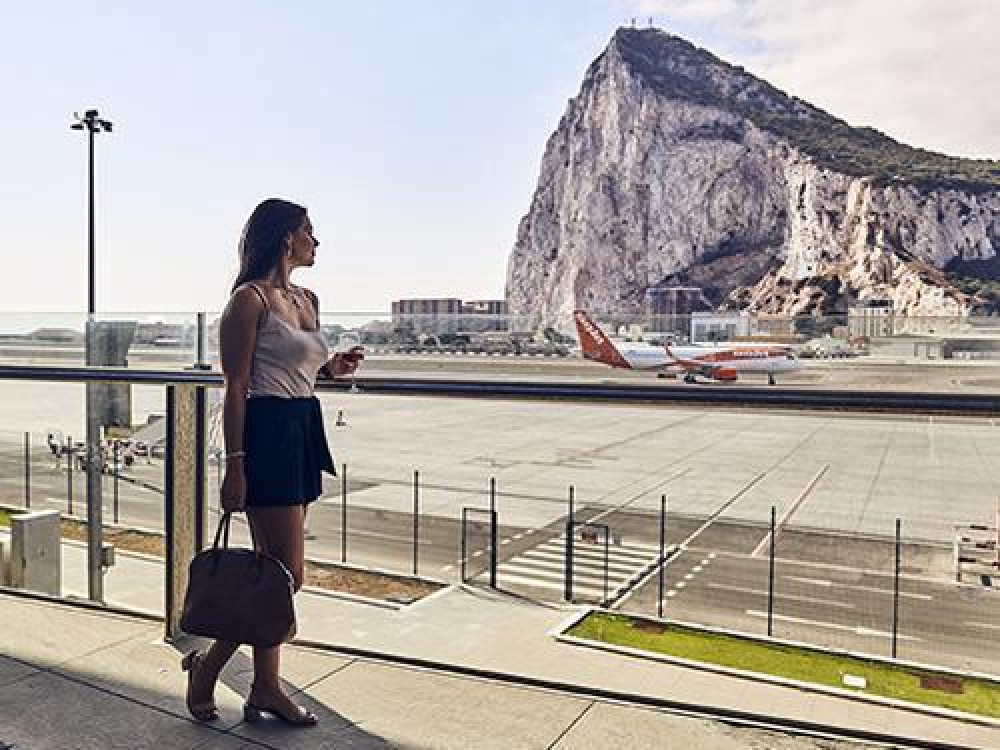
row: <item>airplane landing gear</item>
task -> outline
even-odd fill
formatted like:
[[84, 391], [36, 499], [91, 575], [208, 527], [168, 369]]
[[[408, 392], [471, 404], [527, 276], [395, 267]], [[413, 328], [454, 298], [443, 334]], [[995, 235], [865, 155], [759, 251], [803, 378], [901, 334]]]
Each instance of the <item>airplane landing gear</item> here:
[[776, 383], [773, 373], [769, 372], [768, 373], [768, 384], [772, 386], [777, 384]]
[[689, 373], [684, 376], [684, 382], [688, 384], [696, 384], [696, 379], [694, 375]]

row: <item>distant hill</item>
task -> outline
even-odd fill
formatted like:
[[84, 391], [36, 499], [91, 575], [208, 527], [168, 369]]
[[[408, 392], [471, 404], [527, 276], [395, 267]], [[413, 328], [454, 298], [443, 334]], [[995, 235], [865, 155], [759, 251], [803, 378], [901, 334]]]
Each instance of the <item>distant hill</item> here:
[[818, 165], [852, 176], [870, 175], [883, 182], [900, 181], [913, 183], [922, 188], [952, 188], [968, 191], [990, 191], [1000, 188], [1000, 162], [953, 157], [900, 143], [871, 127], [855, 127], [802, 100], [786, 94], [777, 88], [679, 37], [651, 29], [620, 29], [616, 33], [614, 42], [626, 64], [664, 96], [732, 111], [786, 140], [811, 156]]
[[899, 315], [956, 316], [1000, 310], [1000, 162], [952, 157], [904, 145], [870, 127], [854, 127], [674, 35], [655, 29], [620, 29], [586, 72], [582, 85], [547, 142], [530, 208], [521, 221], [508, 263], [506, 291], [510, 312], [536, 319], [538, 326], [570, 330], [574, 308], [639, 317], [676, 304], [679, 294], [704, 306], [790, 316], [835, 314], [871, 299], [890, 299]]

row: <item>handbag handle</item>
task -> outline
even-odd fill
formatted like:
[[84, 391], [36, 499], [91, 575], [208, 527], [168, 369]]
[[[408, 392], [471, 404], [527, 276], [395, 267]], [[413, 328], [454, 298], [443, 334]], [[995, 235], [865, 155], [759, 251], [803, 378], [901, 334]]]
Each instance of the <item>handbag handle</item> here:
[[[222, 514], [215, 536], [213, 544], [213, 551], [220, 549], [220, 539], [221, 541], [221, 549], [227, 549], [229, 546], [229, 536], [232, 513], [227, 511]], [[248, 520], [247, 524], [251, 540], [251, 545], [256, 553], [260, 556], [260, 550], [257, 544], [252, 524]]]
[[221, 548], [226, 549], [229, 545], [229, 536], [231, 517], [231, 512], [224, 512], [220, 518], [219, 524], [215, 536], [213, 546], [213, 550], [218, 550], [220, 547], [220, 538], [222, 542]]

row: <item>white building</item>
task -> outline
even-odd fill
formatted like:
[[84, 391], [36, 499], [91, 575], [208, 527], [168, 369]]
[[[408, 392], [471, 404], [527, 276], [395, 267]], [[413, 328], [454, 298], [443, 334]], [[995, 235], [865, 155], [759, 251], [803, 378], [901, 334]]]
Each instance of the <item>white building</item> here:
[[882, 338], [892, 336], [894, 332], [894, 311], [893, 302], [888, 299], [877, 298], [869, 300], [860, 306], [849, 308], [848, 313], [848, 331], [851, 336], [863, 336], [869, 338]]
[[751, 335], [751, 316], [745, 312], [691, 312], [690, 337], [692, 343], [700, 343], [732, 340], [737, 337], [747, 337]]

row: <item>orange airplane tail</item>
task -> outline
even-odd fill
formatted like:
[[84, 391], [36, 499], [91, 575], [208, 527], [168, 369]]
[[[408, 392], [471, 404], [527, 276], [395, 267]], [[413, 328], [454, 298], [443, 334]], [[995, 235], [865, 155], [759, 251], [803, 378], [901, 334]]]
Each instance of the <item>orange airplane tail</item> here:
[[573, 313], [582, 351], [584, 357], [613, 367], [629, 369], [632, 367], [610, 340], [583, 310], [577, 310]]

